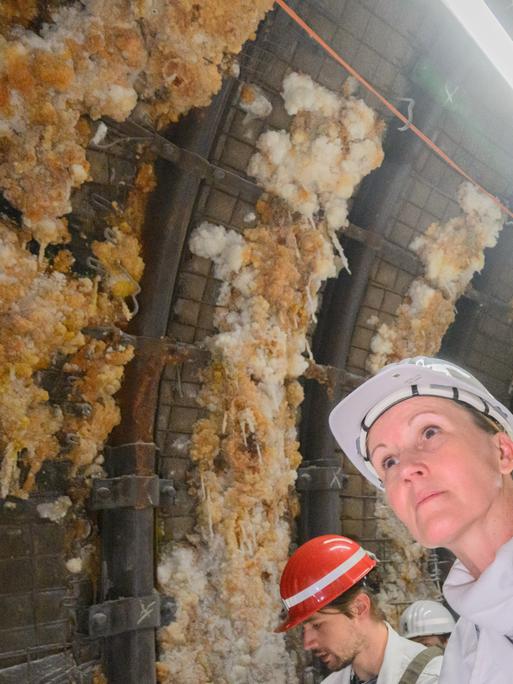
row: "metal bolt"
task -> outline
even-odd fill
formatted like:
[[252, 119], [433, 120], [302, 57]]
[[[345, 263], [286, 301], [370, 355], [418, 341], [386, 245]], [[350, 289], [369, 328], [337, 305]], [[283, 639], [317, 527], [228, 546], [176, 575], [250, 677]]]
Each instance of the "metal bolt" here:
[[93, 411], [91, 404], [90, 404], [86, 402], [81, 402], [83, 403], [77, 403], [75, 407], [75, 411], [77, 415], [84, 417], [90, 417], [92, 414], [92, 409]]
[[216, 168], [213, 174], [215, 179], [219, 180], [223, 180], [224, 179], [226, 174], [225, 173], [221, 168]]
[[176, 612], [177, 608], [175, 599], [164, 595], [161, 599], [160, 611], [161, 619], [161, 626], [165, 626], [169, 625], [172, 621], [176, 620]]
[[102, 630], [106, 627], [108, 622], [108, 618], [106, 614], [101, 612], [96, 612], [91, 618], [91, 623], [93, 627], [97, 630]]
[[163, 496], [168, 497], [170, 498], [175, 496], [176, 492], [173, 486], [171, 485], [167, 485], [162, 488], [161, 493]]
[[312, 477], [311, 474], [307, 473], [300, 473], [298, 479], [303, 482], [310, 482], [312, 481]]
[[64, 442], [67, 447], [70, 447], [76, 445], [80, 443], [80, 436], [74, 433], [65, 433], [63, 439]]
[[104, 500], [110, 498], [111, 494], [111, 490], [107, 487], [105, 486], [101, 486], [103, 487], [99, 487], [96, 491], [96, 494], [99, 498]]

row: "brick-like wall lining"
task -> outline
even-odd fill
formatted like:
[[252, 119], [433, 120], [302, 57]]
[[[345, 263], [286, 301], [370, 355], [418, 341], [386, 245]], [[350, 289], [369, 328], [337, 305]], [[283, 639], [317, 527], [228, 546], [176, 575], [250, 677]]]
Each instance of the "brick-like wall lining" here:
[[[93, 580], [86, 571], [73, 575], [64, 566], [68, 559], [79, 555], [80, 545], [97, 543], [97, 528], [86, 520], [69, 515], [57, 524], [40, 518], [36, 509], [37, 504], [51, 501], [69, 493], [69, 464], [62, 461], [47, 461], [37, 477], [37, 489], [27, 502], [18, 503], [14, 509], [2, 507], [0, 513], [0, 675], [26, 682], [40, 681], [42, 669], [51, 665], [39, 665], [36, 661], [52, 663], [54, 675], [62, 671], [85, 682], [92, 681], [92, 669], [101, 656], [99, 642], [77, 633], [74, 611], [89, 606], [97, 600]], [[108, 151], [88, 150], [87, 155], [94, 183], [87, 183], [73, 194], [73, 217], [84, 219], [82, 229], [90, 240], [102, 238], [105, 225], [92, 200], [95, 193], [106, 200], [105, 212], [109, 202], [115, 199], [122, 208], [137, 170], [133, 147], [128, 143]], [[83, 525], [84, 534], [77, 538], [78, 525]]]
[[[410, 76], [416, 61], [435, 39], [439, 20], [425, 0], [319, 0], [314, 4], [298, 3], [298, 10], [324, 38], [395, 105], [414, 90]], [[348, 75], [299, 31], [280, 10], [260, 36], [253, 50], [246, 46], [241, 57], [243, 78], [262, 87], [273, 104], [273, 112], [265, 122], [256, 120], [244, 125], [244, 115], [234, 101], [220, 133], [212, 158], [219, 164], [243, 173], [258, 137], [264, 128], [288, 128], [289, 119], [278, 96], [283, 77], [290, 68], [304, 72], [326, 87], [339, 91]], [[193, 401], [200, 387], [197, 366], [184, 365], [178, 382], [176, 369], [168, 367], [162, 382], [156, 429], [163, 473], [174, 476], [180, 494], [170, 517], [163, 519], [165, 538], [180, 540], [194, 528], [194, 501], [187, 495], [187, 473], [191, 465], [186, 446], [194, 422], [201, 413]], [[513, 140], [508, 140], [504, 126], [493, 125], [494, 115], [484, 103], [474, 98], [475, 108], [470, 117], [482, 123], [473, 129], [462, 125], [456, 114], [446, 111], [435, 134], [437, 143], [493, 192], [507, 193], [513, 172], [508, 163]], [[461, 179], [426, 147], [414, 161], [414, 170], [384, 236], [392, 243], [405, 248], [434, 221], [446, 221], [459, 212], [454, 196]], [[209, 261], [185, 254], [168, 328], [169, 334], [186, 342], [198, 342], [213, 331], [212, 320], [219, 283], [212, 277]], [[415, 275], [376, 257], [353, 334], [347, 370], [363, 373], [374, 328], [367, 322], [372, 315], [389, 324]], [[494, 311], [483, 311], [464, 362], [478, 373], [504, 400], [513, 365], [510, 324]], [[377, 538], [373, 516], [375, 492], [344, 458], [343, 466], [348, 479], [343, 494], [343, 531], [364, 540], [367, 546], [386, 558], [383, 542]], [[248, 225], [243, 218], [254, 208], [226, 192], [204, 187], [191, 228], [206, 219], [240, 231]], [[486, 292], [508, 300], [513, 294], [512, 259], [501, 249], [500, 265], [487, 280]], [[391, 126], [398, 125], [375, 99], [360, 89], [357, 94], [378, 110]], [[486, 144], [477, 135], [483, 126], [487, 132]], [[500, 240], [509, 245], [511, 239], [505, 235]], [[495, 112], [495, 120], [500, 120], [502, 112]]]

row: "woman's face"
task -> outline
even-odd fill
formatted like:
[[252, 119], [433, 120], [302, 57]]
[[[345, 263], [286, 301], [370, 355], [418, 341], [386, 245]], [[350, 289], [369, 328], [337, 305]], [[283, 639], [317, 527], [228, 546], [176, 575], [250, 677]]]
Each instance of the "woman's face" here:
[[452, 400], [421, 396], [406, 400], [389, 409], [374, 423], [369, 432], [367, 444], [371, 461], [384, 485], [388, 501], [396, 514], [420, 543], [429, 548], [441, 546], [455, 550], [469, 534], [487, 518], [502, 488], [505, 466], [501, 462], [501, 440], [510, 439], [503, 433], [490, 435], [476, 425], [471, 414]]

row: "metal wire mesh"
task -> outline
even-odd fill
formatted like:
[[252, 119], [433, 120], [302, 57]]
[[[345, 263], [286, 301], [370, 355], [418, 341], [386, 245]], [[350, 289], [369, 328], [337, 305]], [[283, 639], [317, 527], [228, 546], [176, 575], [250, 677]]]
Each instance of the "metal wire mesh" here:
[[55, 491], [44, 496], [36, 495], [23, 506], [23, 512], [11, 513], [4, 510], [0, 517], [0, 683], [17, 682], [75, 681], [63, 677], [74, 668], [86, 675], [91, 666], [84, 663], [94, 660], [97, 664], [99, 655], [98, 645], [88, 640], [75, 639], [76, 611], [91, 598], [92, 591], [88, 578], [71, 580], [65, 569], [66, 551], [66, 536], [71, 533], [69, 527], [39, 520], [36, 510], [37, 502], [55, 500]]

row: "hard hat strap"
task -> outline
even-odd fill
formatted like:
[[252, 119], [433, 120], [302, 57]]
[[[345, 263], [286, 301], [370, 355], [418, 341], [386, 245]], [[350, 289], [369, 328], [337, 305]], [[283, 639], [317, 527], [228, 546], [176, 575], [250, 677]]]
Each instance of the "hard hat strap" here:
[[367, 438], [368, 432], [375, 421], [386, 411], [393, 406], [407, 399], [418, 396], [431, 396], [449, 399], [469, 405], [487, 417], [492, 418], [513, 438], [512, 429], [496, 405], [489, 403], [479, 396], [469, 391], [450, 386], [435, 384], [428, 385], [411, 385], [400, 389], [392, 393], [373, 407], [362, 420], [360, 434], [357, 440], [357, 449], [364, 460], [368, 469], [374, 476], [379, 477], [369, 458], [367, 448]]

